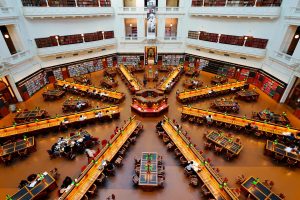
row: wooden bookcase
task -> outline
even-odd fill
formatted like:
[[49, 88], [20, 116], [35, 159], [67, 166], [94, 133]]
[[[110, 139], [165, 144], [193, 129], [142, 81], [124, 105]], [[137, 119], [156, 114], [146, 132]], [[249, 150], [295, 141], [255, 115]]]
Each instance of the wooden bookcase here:
[[77, 34], [75, 35], [69, 35], [63, 36], [59, 36], [59, 44], [62, 45], [67, 45], [72, 44], [81, 43], [83, 42], [83, 38], [82, 38], [81, 34]]
[[77, 0], [77, 3], [78, 7], [96, 7], [100, 6], [98, 4], [98, 0]]
[[43, 38], [36, 38], [35, 41], [38, 48], [43, 48], [47, 47], [58, 46], [57, 40], [56, 40], [55, 36], [49, 36], [51, 37]]
[[199, 38], [199, 31], [189, 31], [188, 34], [188, 38], [190, 39], [194, 39], [198, 40]]

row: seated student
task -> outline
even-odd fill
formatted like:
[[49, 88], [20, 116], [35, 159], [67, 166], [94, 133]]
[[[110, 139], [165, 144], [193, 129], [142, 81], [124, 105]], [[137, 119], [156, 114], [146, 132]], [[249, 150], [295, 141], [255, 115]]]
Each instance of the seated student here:
[[76, 102], [78, 103], [76, 105], [77, 109], [81, 109], [82, 106], [80, 102]]
[[177, 89], [176, 94], [177, 96], [180, 92], [179, 89]]
[[87, 118], [85, 116], [81, 115], [80, 114], [79, 121], [83, 121]]
[[290, 135], [286, 137], [287, 141], [292, 142], [294, 142], [296, 139], [294, 134], [292, 132]]
[[206, 116], [207, 125], [208, 124], [212, 124], [213, 123], [213, 119], [211, 115], [210, 115]]
[[237, 102], [234, 102], [233, 106], [232, 110], [233, 108], [233, 111], [238, 111], [239, 110], [239, 106]]
[[99, 112], [94, 116], [100, 119], [102, 116], [102, 112]]
[[249, 124], [245, 125], [245, 127], [244, 127], [246, 131], [250, 131], [254, 128], [251, 126], [251, 123], [247, 123]]
[[214, 93], [214, 90], [212, 89], [211, 88], [208, 92], [208, 94], [210, 94]]
[[193, 161], [189, 161], [187, 166], [184, 168], [188, 171], [192, 171], [193, 167]]
[[231, 87], [231, 91], [233, 92], [237, 90], [236, 89], [235, 87]]
[[61, 121], [59, 127], [59, 131], [66, 131], [68, 128], [66, 124], [65, 125], [64, 121]]

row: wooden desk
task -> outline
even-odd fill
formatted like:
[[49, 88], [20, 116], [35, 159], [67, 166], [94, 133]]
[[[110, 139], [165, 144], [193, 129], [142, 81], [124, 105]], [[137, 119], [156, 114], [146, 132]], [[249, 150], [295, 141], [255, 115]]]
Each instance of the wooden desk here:
[[244, 81], [240, 81], [242, 82], [227, 83], [229, 84], [220, 85], [206, 88], [199, 89], [197, 90], [180, 92], [177, 96], [177, 100], [184, 103], [185, 102], [192, 101], [202, 98], [210, 97], [211, 96], [209, 92], [213, 90], [214, 92], [214, 96], [230, 92], [234, 92], [230, 89], [235, 88], [235, 91], [237, 91], [243, 88], [246, 88], [250, 86]]
[[102, 165], [102, 161], [111, 161], [118, 152], [119, 150], [128, 139], [137, 127], [140, 126], [141, 122], [136, 120], [134, 115], [131, 121], [127, 122], [128, 123], [121, 128], [125, 131], [117, 133], [109, 142], [112, 145], [108, 145], [102, 149], [100, 153], [96, 156], [95, 161], [90, 163], [77, 179], [78, 181], [78, 186], [72, 185], [69, 191], [67, 191], [58, 199], [61, 200], [65, 199], [68, 200], [79, 200], [85, 195], [88, 190], [100, 175], [103, 171]]
[[[170, 92], [170, 91], [173, 86], [178, 80], [175, 80], [181, 75], [182, 71], [182, 66], [180, 66], [176, 67], [167, 77], [166, 80], [161, 83], [160, 84], [157, 88], [158, 89], [164, 92]], [[170, 83], [171, 85], [168, 87], [167, 87]], [[174, 81], [173, 83], [171, 82]]]
[[234, 116], [230, 115], [225, 115], [222, 113], [215, 112], [202, 109], [184, 106], [183, 106], [182, 110], [182, 114], [183, 114], [196, 117], [204, 117], [210, 115], [211, 115], [214, 121], [217, 121], [230, 124], [239, 126], [244, 127], [249, 123], [250, 123], [257, 126], [259, 131], [261, 131], [279, 135], [284, 135], [281, 133], [285, 132], [289, 132], [294, 133], [296, 138], [300, 140], [300, 138], [297, 134], [300, 130], [295, 129], [293, 128], [289, 128], [282, 126], [274, 124], [270, 124], [250, 119], [244, 119], [241, 117]]
[[146, 68], [142, 65], [138, 65], [132, 66], [134, 65], [131, 65], [127, 66], [128, 70], [132, 73], [137, 72], [143, 72], [145, 69]]
[[56, 84], [54, 85], [62, 88], [65, 86], [63, 85], [68, 85], [70, 87], [74, 87], [74, 85], [77, 89], [78, 90], [86, 94], [88, 92], [86, 91], [91, 91], [95, 90], [99, 93], [97, 94], [102, 94], [102, 96], [104, 96], [110, 99], [112, 99], [119, 103], [125, 99], [125, 94], [123, 93], [107, 90], [99, 88], [93, 86], [89, 86], [73, 83], [66, 81], [57, 80]]
[[215, 85], [227, 83], [228, 82], [228, 78], [223, 76], [216, 76], [211, 79], [211, 84]]
[[196, 150], [194, 146], [191, 146], [189, 141], [187, 139], [182, 133], [183, 132], [178, 131], [174, 124], [165, 116], [162, 126], [165, 131], [173, 142], [181, 152], [185, 158], [189, 161], [193, 160], [194, 161], [199, 164], [200, 171], [196, 172], [198, 176], [210, 191], [212, 195], [213, 195], [215, 199], [230, 200], [238, 200], [238, 198], [228, 186], [225, 186], [221, 189], [220, 186], [223, 182], [222, 178], [213, 170], [209, 163], [205, 163], [205, 160], [201, 154]]
[[148, 81], [158, 81], [158, 72], [156, 76], [155, 71], [154, 69], [148, 69], [147, 71], [146, 69], [144, 76], [147, 80]]
[[144, 152], [142, 153], [140, 169], [139, 181], [138, 185], [142, 187], [143, 189], [150, 190], [158, 186], [158, 162], [157, 157], [158, 159], [158, 154], [155, 152]]
[[112, 106], [110, 107], [100, 108], [74, 114], [65, 115], [60, 117], [54, 118], [49, 118], [38, 122], [22, 124], [14, 126], [3, 128], [0, 129], [0, 138], [24, 134], [34, 133], [38, 133], [41, 131], [51, 129], [59, 126], [62, 121], [66, 118], [68, 119], [69, 123], [70, 124], [74, 123], [78, 123], [78, 120], [80, 115], [84, 115], [86, 118], [85, 122], [86, 121], [92, 120], [97, 118], [99, 118], [95, 116], [95, 113], [101, 112], [102, 114], [102, 118], [109, 117], [111, 116], [112, 118], [121, 116], [120, 115], [120, 111], [118, 106]]
[[101, 82], [101, 86], [105, 87], [106, 88], [110, 88], [108, 89], [113, 88], [114, 88], [118, 86], [118, 81], [116, 81], [112, 79], [113, 80], [106, 78], [104, 78]]
[[238, 112], [239, 110], [239, 106], [237, 101], [235, 101], [228, 99], [220, 99], [213, 101], [211, 104], [211, 108], [214, 108], [221, 112], [229, 112], [233, 111], [234, 112]]
[[73, 77], [74, 82], [81, 84], [87, 85], [91, 85], [91, 80], [85, 76], [76, 76], [78, 77]]
[[185, 73], [186, 76], [192, 76], [190, 77], [195, 76], [199, 76], [200, 73], [199, 70], [198, 70], [195, 68], [192, 68], [188, 69]]
[[206, 139], [210, 141], [219, 146], [220, 146], [229, 151], [237, 156], [241, 151], [243, 149], [243, 145], [240, 144], [233, 141], [232, 138], [230, 138], [222, 134], [213, 131], [206, 135]]
[[112, 77], [115, 77], [116, 75], [116, 68], [114, 67], [108, 67], [110, 68], [106, 68], [104, 72], [104, 76], [105, 75]]
[[265, 153], [274, 156], [275, 154], [276, 153], [282, 155], [286, 158], [288, 158], [300, 162], [300, 157], [299, 153], [294, 153], [285, 151], [285, 149], [288, 147], [285, 145], [280, 143], [276, 143], [272, 141], [268, 140], [267, 141], [265, 148]]
[[258, 119], [262, 121], [265, 121], [277, 124], [285, 125], [290, 124], [290, 122], [287, 117], [282, 114], [279, 114], [273, 113], [273, 116], [269, 115], [271, 114], [266, 114], [266, 113], [262, 111], [263, 112], [258, 112], [257, 115]]
[[61, 90], [46, 90], [48, 91], [44, 91], [42, 94], [42, 95], [45, 101], [46, 100], [53, 100], [58, 99], [64, 96], [65, 95], [65, 91]]
[[201, 87], [203, 84], [203, 83], [200, 79], [194, 78], [188, 78], [190, 79], [186, 79], [183, 84], [184, 87], [188, 89], [193, 89]]
[[[87, 100], [77, 99], [79, 100], [75, 99], [66, 99], [68, 100], [64, 101], [62, 109], [66, 112], [67, 111], [78, 111], [83, 110], [91, 105], [89, 103]], [[77, 105], [78, 103], [85, 104], [80, 107], [82, 108], [78, 108]]]
[[158, 71], [163, 72], [169, 72], [172, 68], [172, 67], [165, 65], [161, 65], [157, 67]]
[[242, 188], [253, 196], [255, 199], [260, 200], [281, 200], [281, 198], [270, 190], [270, 189], [265, 186], [265, 185], [258, 181], [257, 183], [255, 177], [251, 177], [241, 184]]
[[18, 113], [17, 114], [14, 118], [15, 122], [18, 123], [31, 122], [37, 119], [40, 120], [49, 117], [49, 116], [46, 110], [32, 110], [30, 111], [22, 111]]
[[239, 99], [247, 101], [257, 101], [258, 97], [259, 97], [259, 93], [255, 92], [257, 91], [251, 90], [247, 89], [249, 90], [242, 90], [237, 92], [236, 94], [236, 98]]
[[134, 90], [135, 92], [140, 90], [142, 87], [141, 85], [135, 78], [131, 73], [125, 66], [121, 64], [122, 65], [119, 65], [118, 71], [123, 75]]
[[33, 136], [26, 139], [27, 140], [22, 140], [14, 142], [4, 145], [0, 147], [0, 157], [6, 156], [10, 154], [15, 154], [19, 151], [21, 151], [25, 149], [27, 149], [31, 152], [35, 151], [35, 145], [36, 147], [35, 141]]
[[140, 96], [144, 97], [151, 96], [155, 97], [160, 96], [164, 96], [164, 93], [162, 91], [155, 89], [150, 89], [146, 88], [148, 89], [143, 89], [135, 93], [136, 96]]
[[49, 192], [53, 190], [57, 187], [56, 181], [51, 175], [46, 172], [43, 174], [44, 178], [32, 188], [26, 186], [21, 189], [10, 198], [13, 200], [34, 200], [39, 199], [42, 197], [44, 197], [42, 193], [46, 191], [47, 192]]

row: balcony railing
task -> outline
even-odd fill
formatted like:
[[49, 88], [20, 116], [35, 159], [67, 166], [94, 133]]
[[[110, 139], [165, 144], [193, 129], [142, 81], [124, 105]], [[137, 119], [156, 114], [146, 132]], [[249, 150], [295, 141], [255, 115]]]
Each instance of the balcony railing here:
[[229, 17], [242, 17], [251, 18], [249, 17], [256, 18], [271, 18], [269, 19], [277, 18], [280, 16], [281, 8], [279, 7], [192, 7], [188, 10], [190, 15], [199, 16], [215, 16], [220, 17], [224, 16]]
[[11, 18], [16, 18], [18, 17], [14, 7], [0, 7], [0, 19]]
[[33, 56], [30, 50], [24, 50], [26, 51], [22, 51], [5, 58], [2, 59], [2, 62], [8, 65], [15, 65], [29, 59]]
[[287, 13], [285, 17], [287, 18], [294, 19], [300, 19], [300, 7], [291, 7]]
[[272, 55], [271, 53], [271, 58], [275, 59], [277, 61], [286, 65], [290, 68], [295, 69], [300, 67], [300, 59], [298, 59], [292, 56], [282, 52], [278, 51], [274, 51]]
[[265, 57], [266, 53], [266, 49], [253, 48], [244, 46], [239, 46], [227, 44], [211, 42], [207, 41], [190, 39], [189, 38], [186, 40], [186, 44], [189, 46], [191, 46], [196, 47], [201, 49], [202, 48], [213, 51], [223, 52], [223, 53], [239, 55], [248, 56], [259, 58], [261, 58]]
[[[118, 14], [146, 14], [147, 10], [147, 8], [145, 7], [120, 7], [119, 10]], [[158, 7], [157, 6], [156, 11], [158, 15], [161, 14], [184, 14], [184, 9], [181, 7]]]
[[50, 18], [57, 17], [71, 17], [100, 16], [104, 16], [113, 15], [115, 10], [111, 7], [23, 7], [23, 12], [25, 17], [32, 18], [43, 18], [52, 17]]
[[84, 51], [100, 48], [110, 46], [116, 45], [116, 39], [114, 38], [110, 39], [106, 39], [97, 41], [80, 43], [74, 44], [57, 46], [42, 48], [37, 49], [37, 54], [42, 57], [54, 55], [69, 53]]

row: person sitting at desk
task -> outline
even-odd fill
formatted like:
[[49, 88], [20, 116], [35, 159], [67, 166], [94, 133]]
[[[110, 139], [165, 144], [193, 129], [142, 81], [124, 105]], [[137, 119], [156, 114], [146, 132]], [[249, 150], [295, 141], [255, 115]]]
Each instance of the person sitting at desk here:
[[189, 161], [187, 166], [184, 168], [189, 172], [191, 172], [193, 168], [193, 161]]
[[66, 124], [65, 125], [64, 121], [61, 121], [59, 127], [59, 131], [66, 131], [68, 128]]
[[231, 91], [233, 92], [237, 90], [236, 89], [235, 87], [231, 87]]
[[81, 115], [80, 114], [79, 121], [83, 121], [87, 118], [85, 116]]
[[102, 116], [102, 112], [99, 112], [94, 116], [100, 119]]
[[233, 108], [233, 111], [237, 112], [239, 110], [239, 106], [237, 102], [234, 102], [233, 105], [232, 110]]
[[212, 90], [211, 88], [208, 92], [208, 94], [213, 94], [214, 92], [213, 88]]
[[179, 89], [177, 89], [176, 94], [177, 96], [180, 92]]
[[213, 119], [211, 115], [207, 115], [209, 116], [206, 116], [206, 120], [208, 125], [211, 125], [213, 123]]

